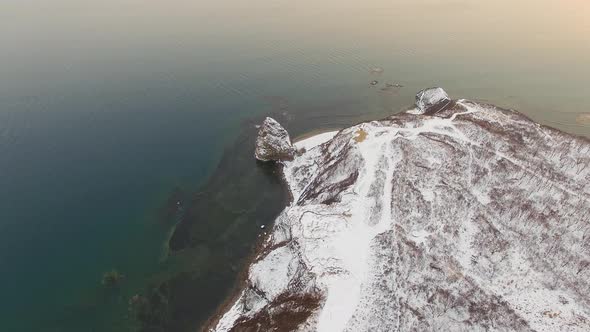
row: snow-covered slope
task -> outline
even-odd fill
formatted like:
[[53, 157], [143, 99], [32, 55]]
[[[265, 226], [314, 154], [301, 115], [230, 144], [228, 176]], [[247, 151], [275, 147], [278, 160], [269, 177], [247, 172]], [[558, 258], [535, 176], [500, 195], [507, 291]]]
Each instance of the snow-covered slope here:
[[386, 119], [359, 124], [336, 133], [327, 133], [295, 144], [298, 148], [305, 146], [305, 152], [284, 163], [285, 176], [294, 200], [279, 216], [260, 253], [249, 269], [247, 286], [214, 328], [218, 331], [590, 331], [590, 142], [535, 123], [518, 113], [460, 99], [433, 113], [419, 114], [403, 113]]

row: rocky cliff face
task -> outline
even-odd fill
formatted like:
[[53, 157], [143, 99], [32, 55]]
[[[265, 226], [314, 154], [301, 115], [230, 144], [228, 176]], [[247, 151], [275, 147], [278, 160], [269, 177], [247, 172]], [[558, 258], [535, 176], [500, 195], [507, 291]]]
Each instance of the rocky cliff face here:
[[263, 122], [259, 130], [256, 142], [255, 155], [256, 159], [263, 161], [279, 161], [292, 160], [295, 153], [295, 149], [292, 145], [288, 132], [275, 120], [269, 117], [267, 117]]
[[438, 112], [442, 111], [446, 108], [452, 105], [452, 101], [448, 95], [443, 89], [438, 87], [421, 90], [416, 96], [416, 109], [410, 112], [416, 114], [434, 114]]
[[284, 172], [294, 200], [277, 219], [260, 253], [249, 269], [246, 287], [215, 327], [218, 331], [590, 331], [590, 142], [535, 123], [516, 112], [464, 100], [452, 101], [448, 105], [426, 113], [421, 108], [381, 120], [363, 123], [335, 133], [321, 135], [299, 143], [307, 151], [284, 164]]

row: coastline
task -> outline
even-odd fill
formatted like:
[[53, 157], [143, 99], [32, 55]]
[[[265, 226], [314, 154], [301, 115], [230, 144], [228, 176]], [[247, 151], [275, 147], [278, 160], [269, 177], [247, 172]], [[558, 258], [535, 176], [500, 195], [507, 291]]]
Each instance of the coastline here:
[[[221, 330], [225, 330], [231, 328], [227, 323], [235, 319], [236, 315], [241, 311], [244, 310], [240, 304], [240, 297], [245, 296], [248, 298], [243, 291], [234, 290], [224, 303], [224, 307], [227, 311], [220, 309], [213, 318], [212, 322], [208, 327], [210, 332], [214, 328], [220, 328]], [[527, 117], [515, 111], [502, 109], [491, 105], [481, 104], [476, 104], [486, 110], [486, 106], [490, 106], [490, 109], [497, 110], [505, 115], [510, 116], [518, 114], [524, 122], [522, 123], [528, 124], [533, 123], [532, 128], [535, 130], [531, 130], [530, 133], [538, 136], [547, 137], [552, 141], [554, 137], [559, 137], [561, 132], [566, 139], [567, 136], [580, 138], [584, 141], [588, 141], [587, 138], [565, 133], [547, 126], [536, 123]], [[296, 137], [293, 141], [298, 150], [308, 150], [331, 139], [338, 131], [316, 130]], [[452, 116], [444, 116], [439, 119], [443, 120], [433, 120], [435, 125], [445, 121], [448, 122], [454, 120], [457, 115], [483, 112], [480, 110], [475, 111], [467, 107], [467, 111], [452, 114]], [[248, 279], [248, 274], [243, 272], [251, 269], [252, 265], [244, 266], [244, 270], [240, 274], [240, 284], [246, 286], [249, 284]], [[313, 163], [314, 158], [318, 156], [314, 154], [329, 151], [334, 147], [334, 144], [329, 144], [324, 146], [323, 149], [312, 152], [310, 163]], [[476, 122], [477, 118], [471, 120], [479, 128], [487, 132], [496, 133], [484, 122]], [[275, 294], [274, 291], [276, 285], [271, 277], [270, 281], [265, 285], [269, 293], [267, 294]], [[264, 256], [264, 252], [259, 252], [266, 249], [260, 247], [260, 244], [267, 244], [267, 241], [262, 241], [256, 246], [255, 251], [256, 257], [260, 257], [261, 253]], [[291, 179], [284, 174], [288, 189], [293, 190], [297, 193], [297, 189], [291, 186], [292, 182]], [[331, 312], [342, 311], [340, 308], [340, 303], [332, 304]], [[254, 324], [259, 324], [260, 317], [256, 316], [252, 316], [249, 323]], [[299, 165], [296, 161], [292, 165], [290, 161], [283, 164], [287, 167], [285, 173], [289, 174], [288, 167]], [[510, 144], [516, 144], [512, 137], [508, 136], [506, 142]], [[288, 205], [282, 213], [290, 214], [291, 210]], [[251, 270], [260, 278], [260, 269], [255, 269]], [[541, 324], [539, 321], [529, 317], [529, 321]], [[345, 129], [342, 139], [346, 139], [348, 133]], [[426, 236], [417, 244], [421, 245], [425, 242]], [[266, 233], [263, 239], [269, 239], [270, 237]], [[264, 289], [257, 286], [259, 285], [255, 281], [256, 289]], [[463, 246], [458, 248], [459, 252], [463, 252]], [[512, 326], [509, 322], [505, 322], [506, 326]], [[268, 264], [273, 263], [272, 258], [268, 262]], [[512, 300], [519, 302], [520, 298]], [[349, 253], [344, 249], [343, 254]], [[462, 139], [458, 135], [455, 139]], [[424, 149], [417, 149], [417, 151], [424, 151]], [[302, 176], [307, 177], [305, 172]], [[496, 118], [492, 117], [489, 119], [493, 120]], [[421, 133], [418, 131], [415, 136]], [[276, 275], [277, 270], [273, 270]], [[426, 130], [431, 128], [427, 126]], [[239, 323], [243, 325], [244, 321]], [[534, 307], [535, 310], [540, 308]], [[480, 301], [486, 300], [485, 298]]]
[[255, 244], [252, 251], [244, 261], [244, 265], [238, 273], [234, 284], [226, 299], [215, 309], [210, 318], [205, 321], [197, 330], [201, 332], [207, 332], [214, 331], [214, 329], [218, 324], [220, 320], [223, 316], [239, 298], [241, 296], [242, 290], [246, 285], [246, 280], [247, 282], [249, 268], [261, 251], [269, 233], [265, 232], [260, 235]]
[[[248, 272], [252, 264], [263, 251], [267, 240], [271, 232], [268, 231], [261, 234], [248, 257], [244, 262], [244, 266], [240, 269], [234, 285], [225, 300], [221, 303], [208, 320], [204, 322], [202, 326], [197, 329], [201, 332], [212, 332], [219, 323], [221, 319], [231, 308], [240, 297], [248, 279]], [[293, 145], [299, 149], [304, 148], [309, 149], [322, 144], [333, 138], [342, 129], [328, 128], [322, 128], [313, 130], [300, 135], [293, 139]], [[281, 212], [289, 206], [292, 200], [291, 191], [289, 188], [289, 181], [282, 173], [281, 177], [284, 189], [288, 192], [290, 199], [286, 203]]]
[[324, 128], [320, 128], [311, 130], [304, 133], [293, 138], [292, 140], [292, 144], [295, 145], [301, 142], [317, 136], [320, 135], [330, 132], [338, 132], [344, 128], [336, 127], [326, 127]]
[[[243, 265], [238, 271], [231, 289], [227, 294], [224, 300], [220, 303], [207, 320], [203, 322], [200, 326], [197, 326], [195, 330], [201, 332], [208, 332], [213, 331], [225, 313], [229, 311], [235, 302], [240, 298], [242, 291], [247, 285], [248, 276], [250, 267], [262, 252], [268, 239], [270, 234], [269, 230], [272, 225], [266, 224], [266, 231], [260, 233], [256, 239], [250, 251], [243, 261]], [[281, 202], [281, 209], [271, 222], [274, 223], [279, 214], [290, 204], [292, 200], [290, 191], [284, 179], [282, 172], [282, 165], [277, 164], [273, 166], [278, 168], [281, 174], [281, 189], [286, 192], [286, 199]], [[254, 155], [252, 151], [252, 159]]]

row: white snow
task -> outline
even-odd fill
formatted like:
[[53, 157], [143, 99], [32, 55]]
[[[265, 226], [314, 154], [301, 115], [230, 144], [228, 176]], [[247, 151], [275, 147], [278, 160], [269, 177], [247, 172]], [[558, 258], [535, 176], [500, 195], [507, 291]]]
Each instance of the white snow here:
[[242, 291], [236, 302], [234, 304], [221, 318], [214, 329], [214, 331], [228, 331], [232, 328], [235, 321], [239, 319], [242, 314], [243, 307], [242, 302], [244, 298], [244, 291]]
[[270, 253], [263, 259], [254, 263], [249, 270], [250, 279], [255, 287], [266, 294], [267, 300], [272, 301], [286, 287], [289, 280], [285, 277], [292, 271], [297, 269], [298, 263], [294, 258], [291, 251], [285, 247], [280, 247]]
[[418, 244], [422, 244], [426, 243], [428, 236], [432, 235], [431, 234], [431, 233], [423, 229], [422, 230], [418, 230], [411, 233], [412, 239], [413, 240]]
[[296, 141], [293, 145], [298, 149], [304, 149], [309, 150], [316, 146], [320, 145], [328, 141], [334, 137], [339, 131], [330, 131], [326, 132], [306, 138], [302, 140]]
[[[265, 296], [250, 301], [244, 292], [217, 325], [215, 331], [229, 331], [236, 319], [254, 314], [282, 293], [292, 291], [301, 268], [315, 276], [299, 290], [319, 289], [326, 301], [305, 325], [308, 331], [483, 330], [491, 326], [493, 330], [525, 329], [521, 321], [537, 331], [586, 331], [590, 329], [590, 309], [583, 295], [590, 287], [590, 273], [577, 267], [590, 257], [585, 239], [590, 232], [590, 224], [583, 217], [590, 213], [590, 194], [581, 181], [590, 181], [590, 158], [580, 142], [552, 131], [546, 146], [530, 146], [469, 121], [474, 118], [524, 136], [524, 140], [538, 141], [548, 136], [525, 118], [460, 99], [453, 114], [445, 117], [414, 116], [401, 125], [384, 120], [364, 123], [343, 130], [324, 133], [293, 143], [297, 149], [304, 152], [292, 161], [283, 162], [285, 178], [294, 200], [277, 219], [268, 239], [268, 246], [279, 245], [249, 267], [249, 283]], [[469, 305], [496, 310], [492, 323], [472, 312]], [[351, 184], [335, 189], [356, 170], [359, 175]], [[454, 301], [466, 294], [470, 297], [463, 302], [446, 303], [443, 295]], [[354, 138], [360, 129], [368, 135], [359, 143]], [[336, 195], [335, 203], [322, 203], [330, 195]], [[431, 100], [445, 97], [434, 90]], [[554, 148], [559, 140], [569, 144]], [[421, 320], [411, 314], [420, 311]], [[403, 309], [401, 302], [414, 311]], [[541, 225], [539, 219], [553, 226]]]

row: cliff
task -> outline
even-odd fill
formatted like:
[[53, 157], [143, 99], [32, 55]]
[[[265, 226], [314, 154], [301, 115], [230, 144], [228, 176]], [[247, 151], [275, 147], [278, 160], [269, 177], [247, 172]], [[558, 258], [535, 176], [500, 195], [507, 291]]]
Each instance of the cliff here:
[[426, 89], [417, 95], [417, 108], [385, 119], [358, 124], [335, 133], [323, 134], [295, 144], [299, 151], [292, 160], [282, 161], [285, 178], [293, 197], [291, 204], [279, 215], [256, 259], [249, 268], [246, 286], [215, 327], [216, 331], [590, 331], [590, 141], [540, 125], [517, 112], [464, 100], [451, 101], [442, 89]]

